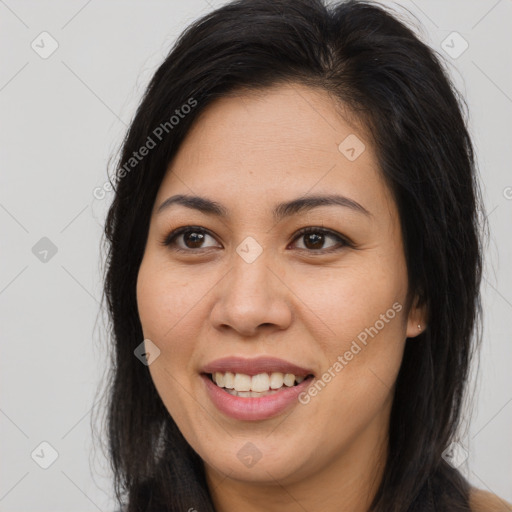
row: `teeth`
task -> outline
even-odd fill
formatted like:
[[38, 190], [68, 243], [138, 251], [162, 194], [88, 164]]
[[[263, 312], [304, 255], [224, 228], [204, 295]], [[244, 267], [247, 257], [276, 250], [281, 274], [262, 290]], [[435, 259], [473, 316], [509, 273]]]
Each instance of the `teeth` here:
[[218, 386], [223, 387], [225, 387], [225, 379], [224, 374], [220, 373], [221, 372], [216, 372], [214, 375], [214, 379]]
[[263, 392], [269, 390], [270, 382], [269, 374], [264, 373], [253, 376], [251, 380], [251, 390], [257, 392]]
[[227, 372], [226, 373], [216, 372], [212, 374], [213, 381], [220, 387], [231, 390], [239, 396], [260, 396], [256, 393], [263, 393], [272, 390], [278, 390], [284, 386], [289, 387], [293, 387], [296, 381], [298, 385], [306, 378], [302, 376], [297, 377], [293, 374], [284, 374], [280, 372], [274, 372], [270, 374], [266, 373], [262, 373], [252, 376], [244, 374]]
[[[226, 372], [224, 375], [224, 387], [228, 389], [234, 389], [234, 374], [230, 372]], [[219, 375], [219, 373], [216, 374]]]
[[236, 373], [234, 379], [234, 389], [237, 391], [251, 391], [251, 384], [252, 378], [249, 376], [245, 374], [240, 374]]
[[271, 374], [270, 379], [270, 385], [271, 389], [278, 389], [282, 387], [284, 382], [284, 377], [283, 373], [277, 372], [275, 372]]
[[295, 381], [295, 376], [292, 374], [285, 374], [284, 379], [284, 384], [289, 387], [293, 386]]
[[245, 397], [253, 397], [251, 398], [259, 397], [268, 396], [266, 395], [274, 394], [279, 392], [278, 390], [274, 390], [263, 392], [256, 392], [252, 391], [244, 392], [240, 392], [233, 390], [226, 390], [228, 393], [234, 396]]

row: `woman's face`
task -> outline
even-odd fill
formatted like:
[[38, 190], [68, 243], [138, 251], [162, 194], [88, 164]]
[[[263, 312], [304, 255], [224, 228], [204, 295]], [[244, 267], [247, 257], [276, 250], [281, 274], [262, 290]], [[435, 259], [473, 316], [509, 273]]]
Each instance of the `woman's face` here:
[[[258, 93], [249, 92], [216, 101], [206, 109], [181, 146], [160, 187], [153, 211], [146, 247], [137, 282], [137, 300], [144, 336], [161, 351], [149, 366], [156, 389], [185, 438], [205, 462], [208, 474], [227, 475], [237, 481], [293, 483], [350, 463], [353, 474], [380, 454], [387, 431], [394, 384], [400, 367], [406, 337], [416, 337], [424, 317], [417, 307], [406, 311], [407, 273], [397, 208], [379, 172], [376, 155], [363, 131], [346, 122], [326, 92], [299, 85], [280, 85]], [[203, 198], [185, 205], [176, 201], [158, 210], [167, 199], [178, 196]], [[161, 243], [173, 230], [188, 226], [190, 231], [171, 237], [170, 246]], [[318, 197], [337, 197], [337, 202], [318, 201]], [[218, 372], [218, 386], [207, 374]], [[154, 347], [146, 341], [148, 352], [155, 354]], [[299, 233], [304, 228], [312, 228], [309, 233]]]

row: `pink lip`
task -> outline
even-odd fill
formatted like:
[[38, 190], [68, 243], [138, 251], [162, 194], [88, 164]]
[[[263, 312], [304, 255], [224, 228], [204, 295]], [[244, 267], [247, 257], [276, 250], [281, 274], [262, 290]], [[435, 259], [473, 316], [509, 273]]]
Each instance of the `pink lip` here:
[[235, 419], [252, 421], [263, 420], [270, 418], [277, 415], [282, 412], [294, 403], [298, 404], [298, 397], [313, 381], [312, 377], [306, 379], [298, 385], [287, 388], [286, 387], [274, 394], [261, 397], [240, 397], [234, 396], [218, 386], [210, 379], [209, 375], [203, 374], [201, 376], [205, 384], [208, 395], [219, 411]]
[[289, 373], [299, 376], [305, 377], [313, 372], [309, 370], [281, 359], [266, 356], [251, 359], [236, 357], [228, 357], [215, 360], [206, 365], [200, 372], [210, 374], [217, 372], [226, 373], [224, 372], [241, 373], [252, 376], [262, 373], [270, 373], [274, 372]]

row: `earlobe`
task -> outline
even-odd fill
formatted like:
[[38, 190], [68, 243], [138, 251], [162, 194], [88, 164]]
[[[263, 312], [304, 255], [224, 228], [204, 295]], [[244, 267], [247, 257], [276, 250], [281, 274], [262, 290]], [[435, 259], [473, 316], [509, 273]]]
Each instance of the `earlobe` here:
[[427, 310], [426, 305], [424, 301], [420, 301], [417, 296], [414, 301], [414, 305], [410, 309], [408, 318], [407, 327], [406, 337], [410, 338], [415, 337], [422, 333], [426, 330], [427, 326]]

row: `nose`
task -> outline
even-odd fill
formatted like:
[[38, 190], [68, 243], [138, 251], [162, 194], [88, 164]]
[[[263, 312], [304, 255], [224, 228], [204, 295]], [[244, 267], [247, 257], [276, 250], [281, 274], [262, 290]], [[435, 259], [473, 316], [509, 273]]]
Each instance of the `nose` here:
[[211, 312], [211, 318], [214, 328], [223, 331], [234, 330], [239, 336], [248, 337], [258, 337], [264, 330], [268, 334], [275, 330], [283, 330], [289, 327], [292, 319], [291, 305], [292, 301], [290, 289], [283, 282], [282, 273], [264, 252], [256, 260], [249, 263], [237, 254], [233, 257], [234, 261], [233, 266], [226, 276], [218, 284], [216, 288], [216, 300]]

